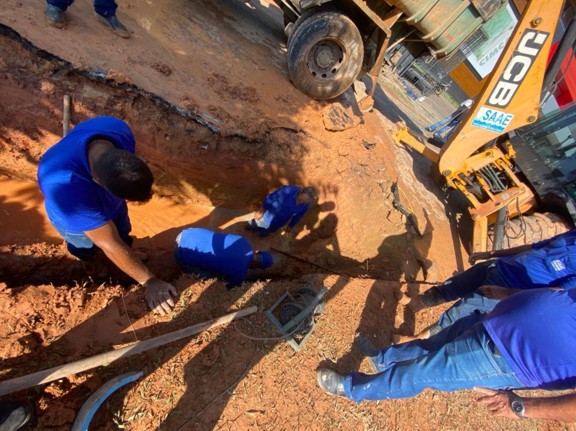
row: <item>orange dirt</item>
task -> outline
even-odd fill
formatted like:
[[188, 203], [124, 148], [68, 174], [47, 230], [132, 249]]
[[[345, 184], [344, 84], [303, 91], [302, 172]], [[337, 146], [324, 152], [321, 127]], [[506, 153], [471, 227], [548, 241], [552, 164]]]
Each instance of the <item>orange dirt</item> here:
[[[332, 103], [316, 103], [297, 91], [287, 78], [281, 13], [269, 2], [228, 0], [221, 2], [204, 1], [122, 2], [118, 15], [133, 35], [124, 41], [103, 28], [93, 16], [90, 2], [78, 2], [69, 9], [70, 24], [65, 31], [45, 26], [42, 3], [4, 0], [0, 16], [0, 239], [1, 381], [77, 360], [207, 320], [255, 304], [260, 311], [249, 318], [149, 352], [8, 396], [33, 401], [38, 417], [37, 429], [68, 430], [83, 402], [105, 382], [127, 371], [144, 370], [144, 378], [114, 393], [93, 418], [91, 429], [171, 430], [246, 429], [439, 430], [555, 430], [576, 428], [546, 421], [516, 421], [492, 418], [469, 392], [449, 394], [427, 391], [414, 399], [356, 404], [327, 396], [316, 386], [315, 369], [333, 363], [342, 372], [359, 368], [368, 371], [352, 343], [355, 332], [367, 333], [381, 346], [390, 342], [393, 333], [411, 334], [432, 322], [442, 310], [428, 310], [414, 316], [398, 299], [403, 291], [411, 295], [466, 267], [469, 226], [466, 218], [457, 215], [431, 178], [431, 165], [393, 143], [388, 133], [400, 119], [417, 129], [452, 110], [436, 96], [415, 107], [389, 72], [377, 88], [375, 109], [360, 114], [351, 91]], [[161, 318], [148, 313], [141, 290], [103, 258], [87, 265], [71, 258], [47, 221], [35, 180], [38, 159], [62, 134], [62, 99], [66, 93], [73, 98], [72, 124], [97, 115], [113, 115], [128, 121], [136, 136], [138, 153], [149, 162], [156, 176], [156, 195], [148, 204], [130, 207], [136, 249], [146, 255], [146, 264], [161, 277], [173, 281], [181, 296], [173, 315]], [[229, 291], [219, 281], [200, 282], [179, 274], [170, 252], [180, 229], [192, 225], [244, 234], [243, 226], [266, 193], [285, 183], [315, 185], [320, 191], [320, 206], [308, 214], [292, 237], [251, 238], [256, 248], [276, 248], [285, 258], [260, 281]], [[284, 293], [305, 286], [329, 288], [325, 309], [304, 349], [294, 353], [263, 314]], [[402, 204], [417, 215], [422, 239], [392, 204], [392, 184], [399, 184]]]

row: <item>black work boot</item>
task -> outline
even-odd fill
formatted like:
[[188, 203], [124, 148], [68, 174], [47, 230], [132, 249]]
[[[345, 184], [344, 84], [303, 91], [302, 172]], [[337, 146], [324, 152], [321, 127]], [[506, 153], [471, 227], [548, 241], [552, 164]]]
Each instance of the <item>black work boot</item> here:
[[118, 19], [115, 15], [107, 17], [96, 13], [96, 15], [99, 21], [104, 24], [112, 31], [117, 35], [123, 38], [129, 38], [130, 34], [128, 30]]
[[334, 371], [327, 369], [319, 369], [317, 373], [317, 381], [320, 387], [326, 392], [332, 395], [338, 396], [345, 397], [344, 388], [343, 383], [344, 377]]
[[426, 308], [436, 306], [448, 302], [442, 295], [435, 286], [423, 293], [419, 295], [422, 303]]
[[50, 4], [48, 4], [46, 8], [45, 15], [47, 19], [49, 25], [57, 28], [61, 28], [61, 29], [65, 27], [67, 22], [66, 17], [64, 10]]
[[33, 408], [28, 402], [14, 401], [7, 401], [0, 401], [0, 431], [15, 431], [20, 430], [31, 421], [33, 414]]
[[414, 297], [407, 305], [408, 307], [414, 314], [424, 309], [432, 307], [448, 302], [440, 293], [435, 286], [422, 293]]

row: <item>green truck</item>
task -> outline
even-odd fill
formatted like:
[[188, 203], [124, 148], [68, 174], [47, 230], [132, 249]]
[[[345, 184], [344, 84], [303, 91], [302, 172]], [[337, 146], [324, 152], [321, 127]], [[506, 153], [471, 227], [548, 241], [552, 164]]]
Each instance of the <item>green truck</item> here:
[[410, 49], [416, 58], [422, 53], [429, 53], [438, 60], [451, 54], [499, 10], [506, 5], [507, 0], [306, 0], [274, 0], [283, 12], [288, 44], [287, 60], [290, 77], [295, 86], [304, 93], [317, 100], [325, 100], [334, 98], [346, 91], [360, 75], [367, 74], [371, 82], [368, 94], [372, 94], [386, 52], [401, 42]]

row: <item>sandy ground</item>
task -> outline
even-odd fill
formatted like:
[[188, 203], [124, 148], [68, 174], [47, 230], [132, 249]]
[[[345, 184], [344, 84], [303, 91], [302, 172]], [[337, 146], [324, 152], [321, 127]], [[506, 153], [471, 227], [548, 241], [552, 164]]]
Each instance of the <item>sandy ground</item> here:
[[[553, 422], [493, 419], [469, 392], [446, 394], [427, 391], [414, 399], [356, 404], [324, 395], [315, 383], [315, 369], [328, 364], [339, 370], [367, 369], [352, 342], [356, 332], [364, 332], [384, 347], [395, 333], [409, 335], [431, 323], [442, 310], [428, 310], [416, 316], [398, 301], [402, 291], [412, 295], [466, 267], [469, 226], [433, 181], [432, 167], [423, 159], [393, 144], [388, 132], [400, 120], [417, 130], [448, 113], [453, 108], [435, 96], [417, 104], [406, 95], [399, 81], [389, 73], [375, 92], [375, 107], [371, 112], [360, 114], [351, 91], [333, 103], [312, 101], [293, 88], [286, 74], [285, 43], [280, 12], [267, 2], [226, 0], [222, 2], [173, 0], [121, 3], [118, 15], [132, 32], [131, 40], [119, 39], [95, 20], [89, 1], [79, 1], [69, 9], [70, 24], [65, 31], [45, 26], [42, 3], [5, 0], [0, 15], [0, 299], [1, 314], [0, 377], [3, 381], [115, 349], [256, 304], [259, 311], [247, 319], [168, 346], [7, 396], [28, 399], [36, 405], [37, 429], [68, 429], [85, 400], [107, 381], [127, 371], [144, 371], [144, 378], [114, 393], [97, 412], [91, 429], [174, 430], [245, 429], [392, 430], [545, 430], [576, 429]], [[137, 152], [149, 162], [156, 176], [155, 197], [145, 205], [130, 207], [135, 244], [154, 273], [176, 284], [181, 298], [173, 315], [161, 318], [147, 313], [141, 290], [103, 259], [85, 265], [67, 255], [58, 236], [46, 219], [34, 173], [40, 156], [62, 135], [62, 98], [66, 93], [73, 98], [72, 124], [97, 115], [114, 115], [130, 123], [137, 138]], [[320, 192], [320, 205], [308, 214], [293, 235], [251, 240], [256, 248], [275, 249], [283, 261], [259, 281], [228, 292], [218, 281], [200, 282], [180, 275], [170, 252], [180, 229], [192, 225], [244, 234], [243, 226], [266, 193], [287, 183], [316, 185]], [[307, 286], [317, 290], [327, 286], [326, 307], [305, 347], [296, 354], [263, 314], [283, 294]], [[392, 205], [392, 185], [399, 185], [402, 204], [416, 215], [421, 236]]]

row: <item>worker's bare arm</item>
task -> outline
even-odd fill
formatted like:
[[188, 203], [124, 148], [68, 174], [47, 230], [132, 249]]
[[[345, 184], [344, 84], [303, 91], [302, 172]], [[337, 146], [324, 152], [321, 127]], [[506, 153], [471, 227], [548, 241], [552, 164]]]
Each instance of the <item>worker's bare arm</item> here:
[[170, 284], [156, 278], [152, 272], [142, 263], [130, 247], [123, 242], [118, 233], [114, 223], [110, 221], [105, 225], [99, 228], [85, 232], [86, 236], [105, 253], [108, 258], [120, 269], [139, 283], [145, 287], [145, 293], [148, 304], [153, 311], [163, 314], [170, 311], [174, 306], [174, 302], [172, 296], [177, 297], [176, 289]]

